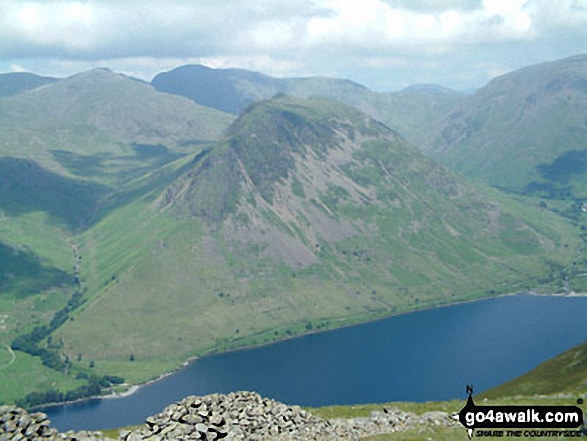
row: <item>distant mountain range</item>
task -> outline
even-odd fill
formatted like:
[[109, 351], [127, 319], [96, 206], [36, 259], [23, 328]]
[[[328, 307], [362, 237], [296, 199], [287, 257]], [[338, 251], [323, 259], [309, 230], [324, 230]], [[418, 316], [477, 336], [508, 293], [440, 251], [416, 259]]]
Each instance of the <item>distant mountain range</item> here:
[[420, 94], [443, 95], [449, 95], [455, 94], [459, 93], [450, 89], [439, 85], [433, 84], [415, 84], [407, 87], [401, 90], [400, 93], [413, 94]]
[[161, 91], [187, 97], [202, 105], [218, 109], [235, 115], [242, 111], [246, 105], [259, 100], [268, 99], [279, 93], [304, 98], [315, 96], [330, 98], [353, 106], [386, 124], [417, 145], [428, 135], [438, 120], [463, 100], [464, 96], [437, 85], [417, 85], [397, 93], [380, 93], [374, 92], [359, 84], [348, 80], [318, 77], [298, 78], [275, 78], [255, 72], [239, 69], [213, 69], [198, 65], [189, 65], [159, 74], [152, 81], [153, 86]]
[[335, 95], [340, 96], [353, 93], [357, 91], [369, 91], [366, 87], [352, 81], [339, 79], [314, 77], [306, 78], [275, 78], [256, 72], [239, 69], [214, 69], [199, 65], [189, 65], [177, 68], [169, 72], [160, 73], [153, 78], [152, 83], [154, 87], [161, 91], [187, 97], [200, 104], [234, 114], [240, 113], [246, 105], [252, 102], [267, 99], [278, 93], [308, 96], [316, 94], [327, 96]]
[[434, 135], [421, 145], [426, 153], [461, 173], [491, 185], [528, 194], [535, 194], [550, 198], [560, 198], [572, 194], [579, 198], [587, 198], [587, 54], [527, 67], [496, 78], [464, 101], [437, 124]]

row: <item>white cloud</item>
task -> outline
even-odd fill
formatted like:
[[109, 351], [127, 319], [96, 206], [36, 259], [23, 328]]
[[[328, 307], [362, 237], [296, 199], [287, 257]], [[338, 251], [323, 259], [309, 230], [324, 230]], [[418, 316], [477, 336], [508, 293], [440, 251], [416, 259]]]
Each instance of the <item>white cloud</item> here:
[[22, 66], [14, 63], [10, 65], [10, 72], [24, 72], [28, 71]]
[[262, 71], [274, 75], [328, 74], [347, 77], [361, 69], [371, 68], [384, 74], [385, 69], [423, 68], [427, 65], [450, 66], [457, 56], [473, 71], [474, 61], [485, 54], [504, 58], [496, 61], [496, 71], [516, 66], [516, 54], [500, 53], [491, 48], [507, 45], [509, 51], [532, 48], [537, 53], [545, 46], [587, 50], [587, 22], [587, 0], [392, 0], [224, 0], [219, 2], [212, 0], [128, 0], [123, 2], [114, 0], [0, 0], [0, 61], [5, 67], [15, 63], [29, 70], [42, 67], [44, 74], [64, 74], [100, 65], [148, 79], [156, 72], [189, 63], [203, 63], [219, 67], [239, 67]]
[[211, 3], [207, 2], [131, 2], [92, 1], [22, 2], [14, 0], [6, 0], [0, 9], [0, 55], [15, 56], [14, 52], [20, 50], [31, 56], [50, 54], [91, 58], [101, 55], [120, 57], [151, 55], [163, 56], [164, 49], [187, 56], [199, 51], [251, 52], [297, 48], [312, 48], [329, 44], [368, 48], [395, 47], [407, 44], [411, 47], [428, 48], [431, 43], [443, 45], [465, 36], [479, 42], [490, 41], [494, 38], [523, 38], [531, 29], [531, 18], [524, 10], [525, 0], [484, 0], [482, 9], [465, 10], [448, 8], [440, 12], [411, 10], [404, 6], [392, 6], [382, 0], [316, 0], [315, 4], [307, 0], [289, 1], [286, 6], [276, 0], [266, 0], [254, 2], [235, 1]]
[[485, 0], [481, 9], [468, 10], [447, 9], [439, 12], [417, 11], [401, 7], [394, 7], [381, 0], [367, 0], [360, 2], [349, 0], [324, 0], [326, 4], [335, 12], [332, 17], [321, 17], [312, 19], [308, 26], [308, 40], [310, 44], [319, 44], [324, 41], [334, 44], [340, 44], [378, 48], [420, 50], [424, 53], [434, 51], [434, 47], [445, 48], [449, 45], [488, 43], [495, 41], [524, 39], [533, 36], [531, 16], [523, 9], [527, 0]]

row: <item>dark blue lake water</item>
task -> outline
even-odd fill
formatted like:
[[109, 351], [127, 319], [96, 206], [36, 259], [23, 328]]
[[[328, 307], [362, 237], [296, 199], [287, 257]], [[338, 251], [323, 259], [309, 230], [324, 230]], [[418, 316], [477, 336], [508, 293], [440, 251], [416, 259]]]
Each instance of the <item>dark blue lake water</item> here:
[[309, 335], [261, 347], [202, 358], [177, 373], [142, 388], [128, 397], [112, 399], [98, 399], [46, 409], [53, 426], [61, 430], [102, 429], [143, 423], [145, 417], [159, 412], [169, 404], [188, 396], [244, 390], [257, 391], [262, 395], [290, 404], [315, 406], [396, 401], [425, 401], [465, 398], [465, 384], [472, 383], [477, 392], [493, 387], [528, 371], [541, 362], [587, 340], [587, 297], [550, 297], [519, 295], [422, 311], [332, 331]]

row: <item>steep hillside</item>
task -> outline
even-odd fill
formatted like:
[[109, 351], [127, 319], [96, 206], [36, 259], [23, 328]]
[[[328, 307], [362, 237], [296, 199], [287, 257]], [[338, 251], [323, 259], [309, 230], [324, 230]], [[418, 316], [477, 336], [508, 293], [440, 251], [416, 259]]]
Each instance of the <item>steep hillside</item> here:
[[437, 125], [435, 137], [425, 144], [425, 149], [430, 155], [469, 177], [475, 178], [491, 185], [516, 191], [556, 198], [568, 196], [572, 193], [579, 198], [587, 197], [587, 85], [587, 54], [528, 67], [496, 78], [468, 99]]
[[119, 200], [127, 184], [148, 172], [191, 153], [200, 151], [206, 143], [219, 138], [233, 118], [219, 111], [200, 106], [187, 99], [158, 92], [152, 86], [103, 69], [95, 69], [16, 95], [0, 99], [0, 127], [11, 128], [0, 131], [0, 211], [14, 219], [22, 214], [40, 211], [47, 213], [51, 221], [70, 228], [79, 227], [107, 204], [107, 198]]
[[463, 96], [437, 87], [418, 88], [415, 94], [413, 90], [400, 93], [380, 93], [374, 92], [359, 84], [348, 80], [316, 77], [302, 78], [275, 78], [255, 72], [239, 69], [213, 69], [199, 65], [189, 65], [159, 74], [151, 82], [158, 90], [187, 97], [200, 104], [238, 115], [250, 103], [270, 98], [279, 93], [305, 98], [312, 96], [321, 96], [337, 100], [355, 107], [396, 130], [417, 145], [428, 136], [437, 121], [463, 100]]
[[[19, 75], [11, 79], [12, 95], [0, 99], [0, 347], [5, 348], [16, 337], [36, 332], [37, 339], [46, 336], [46, 329], [58, 327], [71, 310], [79, 306], [85, 288], [79, 278], [81, 258], [74, 236], [97, 222], [111, 211], [155, 189], [161, 191], [180, 169], [184, 156], [196, 154], [220, 136], [233, 119], [230, 115], [200, 106], [187, 99], [158, 92], [151, 86], [102, 69], [97, 69], [36, 87], [40, 78]], [[67, 376], [46, 366], [60, 359], [47, 356], [43, 360], [17, 351], [15, 359], [2, 348], [0, 354], [9, 356], [6, 367], [0, 359], [0, 383], [11, 385], [0, 392], [0, 401], [27, 392], [45, 389], [60, 381], [69, 387], [84, 382]], [[7, 77], [1, 76], [0, 83], [6, 85]]]
[[493, 399], [507, 397], [562, 394], [572, 394], [577, 397], [584, 396], [587, 391], [587, 342], [586, 342], [542, 363], [531, 371], [502, 385], [484, 392], [480, 397]]
[[478, 189], [409, 147], [395, 132], [355, 109], [325, 99], [302, 100], [281, 96], [247, 107], [221, 142], [174, 168], [179, 174], [164, 191], [154, 190], [117, 209], [78, 237], [81, 259], [81, 276], [88, 290], [88, 302], [72, 314], [72, 318], [53, 334], [75, 365], [87, 368], [89, 359], [97, 373], [119, 373], [131, 381], [143, 380], [178, 365], [191, 356], [249, 344], [262, 343], [314, 330], [333, 327], [419, 308], [525, 289], [561, 290], [564, 267], [572, 285], [582, 263], [582, 246], [573, 227], [550, 212], [539, 212], [504, 199], [496, 192]]
[[66, 176], [77, 175], [110, 184], [119, 180], [121, 174], [127, 174], [133, 170], [155, 160], [166, 162], [177, 157], [177, 153], [193, 151], [193, 145], [217, 139], [230, 123], [231, 117], [214, 109], [205, 108], [183, 98], [158, 92], [152, 86], [103, 69], [94, 69], [44, 86], [24, 93], [0, 99], [0, 127], [11, 127], [0, 131], [0, 156], [33, 159], [45, 169]]

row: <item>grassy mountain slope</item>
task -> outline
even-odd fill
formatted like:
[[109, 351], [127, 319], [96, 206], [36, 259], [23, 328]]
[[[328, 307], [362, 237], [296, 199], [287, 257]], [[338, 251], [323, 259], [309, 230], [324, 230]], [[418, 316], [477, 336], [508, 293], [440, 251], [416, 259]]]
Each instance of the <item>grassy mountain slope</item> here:
[[151, 83], [159, 90], [187, 97], [203, 105], [238, 115], [245, 106], [253, 102], [270, 98], [279, 93], [305, 98], [312, 96], [321, 96], [337, 100], [355, 107], [393, 128], [417, 145], [428, 136], [437, 121], [463, 100], [463, 95], [455, 93], [438, 93], [438, 89], [417, 89], [418, 94], [409, 91], [398, 93], [380, 93], [374, 92], [359, 84], [348, 80], [315, 77], [305, 78], [275, 78], [258, 73], [239, 69], [213, 69], [198, 65], [180, 67], [171, 71], [158, 74]]
[[[181, 166], [183, 157], [198, 153], [209, 143], [219, 137], [233, 119], [230, 115], [200, 106], [187, 99], [158, 92], [149, 85], [100, 68], [15, 93], [0, 99], [0, 237], [0, 348], [10, 344], [16, 336], [28, 334], [37, 327], [49, 326], [60, 310], [62, 314], [70, 310], [72, 299], [86, 292], [79, 278], [81, 259], [75, 236], [97, 222], [111, 211], [157, 188], [160, 192]], [[56, 382], [68, 387], [82, 382], [43, 366], [39, 358], [15, 351], [16, 359], [0, 371], [0, 382], [11, 385], [0, 393], [0, 401], [14, 398], [15, 394], [30, 391], [35, 383], [43, 390]], [[15, 367], [29, 368], [47, 381], [30, 382], [26, 376], [15, 375]]]
[[43, 86], [44, 85], [56, 81], [56, 78], [46, 77], [41, 76], [30, 73], [20, 72], [15, 72], [13, 73], [8, 73], [0, 74], [0, 98], [13, 95]]
[[476, 178], [494, 186], [553, 197], [563, 196], [570, 192], [581, 198], [586, 197], [587, 165], [587, 54], [527, 67], [496, 78], [468, 99], [457, 109], [441, 121], [432, 140], [425, 144], [425, 148], [430, 155], [469, 177]]
[[[216, 110], [203, 108], [186, 99], [157, 92], [151, 86], [102, 69], [96, 69], [14, 95], [0, 99], [0, 148], [0, 242], [11, 248], [10, 254], [21, 248], [31, 253], [30, 258], [37, 261], [67, 254], [67, 264], [61, 257], [57, 268], [71, 273], [73, 255], [66, 239], [70, 233], [98, 219], [104, 209], [119, 204], [132, 180], [192, 152], [200, 151], [206, 143], [219, 137], [233, 118]], [[60, 236], [62, 245], [56, 246], [54, 236]]]
[[297, 334], [429, 306], [526, 289], [561, 290], [563, 268], [575, 269], [582, 264], [582, 245], [573, 227], [553, 214], [521, 206], [492, 191], [477, 188], [412, 149], [393, 131], [355, 109], [325, 99], [302, 100], [283, 96], [247, 107], [217, 146], [169, 167], [180, 173], [164, 191], [156, 189], [116, 209], [77, 238], [81, 255], [81, 275], [88, 289], [88, 300], [54, 336], [64, 342], [63, 350], [73, 359], [81, 353], [81, 366], [94, 359], [97, 372], [120, 373], [132, 381], [143, 380], [178, 365], [191, 356], [242, 345], [267, 342]]
[[192, 150], [194, 144], [218, 139], [233, 118], [214, 109], [205, 108], [183, 98], [158, 92], [152, 86], [103, 69], [94, 69], [18, 95], [0, 99], [0, 127], [11, 127], [0, 132], [0, 156], [34, 159], [41, 167], [64, 176], [77, 175], [103, 183], [113, 184], [118, 182], [122, 176], [142, 168], [148, 161], [173, 159], [174, 154]]
[[504, 384], [485, 392], [480, 396], [492, 399], [506, 397], [559, 394], [564, 393], [579, 397], [587, 394], [587, 341], [557, 356], [542, 363], [534, 369], [527, 373]]

